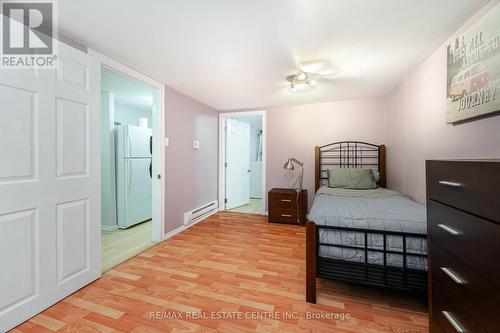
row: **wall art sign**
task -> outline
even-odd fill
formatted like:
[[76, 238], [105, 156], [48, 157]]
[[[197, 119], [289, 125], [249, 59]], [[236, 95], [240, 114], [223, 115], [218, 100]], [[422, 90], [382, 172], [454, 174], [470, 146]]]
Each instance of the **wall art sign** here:
[[447, 123], [456, 123], [494, 113], [500, 111], [500, 5], [497, 5], [460, 36], [455, 39], [448, 47], [447, 54]]

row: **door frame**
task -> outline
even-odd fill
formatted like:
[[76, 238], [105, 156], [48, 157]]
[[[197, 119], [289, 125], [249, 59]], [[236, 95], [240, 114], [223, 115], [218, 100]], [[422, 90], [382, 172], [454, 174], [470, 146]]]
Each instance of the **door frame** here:
[[[152, 166], [153, 170], [153, 174], [160, 176], [160, 181], [153, 182], [152, 195], [152, 242], [157, 243], [163, 241], [165, 238], [166, 213], [165, 208], [165, 147], [164, 143], [165, 131], [165, 84], [112, 59], [93, 50], [89, 49], [89, 54], [97, 60], [99, 64], [99, 91], [101, 93], [101, 70], [104, 66], [107, 69], [140, 81], [147, 84], [155, 89], [158, 97], [159, 112], [153, 112], [153, 138], [154, 153], [158, 158]], [[99, 100], [99, 115], [101, 112], [101, 104]]]
[[226, 171], [224, 166], [226, 150], [225, 133], [225, 122], [226, 118], [244, 116], [258, 115], [262, 116], [262, 128], [263, 132], [262, 149], [262, 177], [261, 181], [262, 201], [263, 202], [262, 207], [261, 214], [266, 216], [266, 205], [265, 203], [267, 199], [266, 176], [267, 150], [267, 129], [266, 110], [257, 110], [255, 111], [232, 112], [224, 113], [219, 113], [219, 161], [218, 165], [219, 169], [219, 189], [218, 193], [219, 199], [219, 211], [225, 211], [225, 199]]

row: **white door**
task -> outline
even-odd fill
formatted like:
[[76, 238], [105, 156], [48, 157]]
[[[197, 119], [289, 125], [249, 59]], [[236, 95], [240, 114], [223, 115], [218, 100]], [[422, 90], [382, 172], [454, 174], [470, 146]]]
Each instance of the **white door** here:
[[101, 270], [100, 258], [99, 129], [98, 65], [86, 54], [60, 43], [57, 70], [1, 70], [0, 75], [0, 331], [4, 332], [29, 318], [99, 277]]
[[250, 203], [250, 124], [236, 119], [226, 118], [226, 163], [226, 200], [226, 209], [231, 209]]

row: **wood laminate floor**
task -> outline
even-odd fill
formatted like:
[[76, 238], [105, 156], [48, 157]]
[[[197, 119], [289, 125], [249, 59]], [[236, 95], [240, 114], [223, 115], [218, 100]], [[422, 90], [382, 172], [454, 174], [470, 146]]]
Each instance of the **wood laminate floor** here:
[[102, 271], [104, 272], [125, 261], [143, 251], [153, 245], [152, 238], [152, 221], [150, 220], [133, 226], [127, 229], [118, 229], [114, 231], [101, 231], [102, 241], [101, 251], [102, 267]]
[[348, 332], [366, 333], [375, 332], [428, 332], [428, 316], [422, 300], [407, 295], [319, 280], [318, 305], [305, 303], [305, 227], [289, 225], [268, 224], [266, 218], [259, 215], [223, 212], [214, 215], [172, 238], [153, 247], [105, 273], [103, 277], [17, 327], [13, 332], [126, 332], [141, 333], [180, 332]]

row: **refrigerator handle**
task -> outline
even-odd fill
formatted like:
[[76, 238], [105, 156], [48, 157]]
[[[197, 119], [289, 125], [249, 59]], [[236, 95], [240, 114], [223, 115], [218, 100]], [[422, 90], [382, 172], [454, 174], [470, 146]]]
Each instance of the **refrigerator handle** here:
[[128, 157], [130, 158], [132, 154], [131, 141], [130, 136], [127, 132], [128, 146]]
[[149, 143], [150, 148], [151, 160], [150, 164], [149, 169], [150, 178], [152, 179], [152, 160], [153, 152], [152, 154], [153, 148], [153, 136], [150, 136]]
[[131, 188], [132, 176], [132, 172], [131, 167], [132, 169], [132, 165], [131, 161], [132, 162], [130, 158], [126, 159], [128, 160], [128, 192], [130, 192]]

